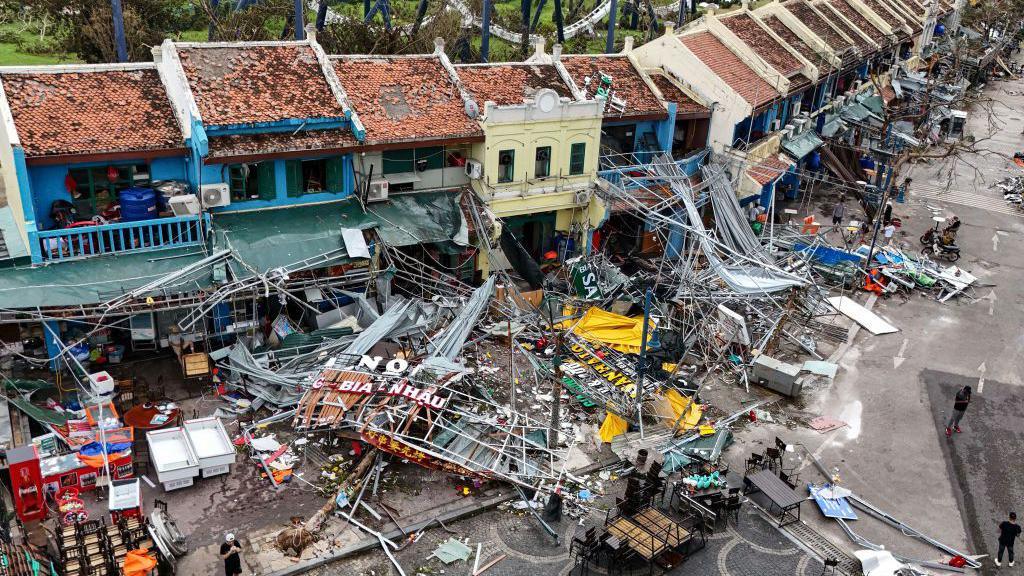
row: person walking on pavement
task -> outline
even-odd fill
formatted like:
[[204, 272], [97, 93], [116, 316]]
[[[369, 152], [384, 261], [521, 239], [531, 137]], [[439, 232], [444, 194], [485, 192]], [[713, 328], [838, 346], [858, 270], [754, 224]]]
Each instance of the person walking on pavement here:
[[220, 557], [224, 560], [225, 576], [238, 576], [242, 574], [240, 554], [241, 546], [232, 532], [225, 535], [225, 541], [220, 548]]
[[1017, 524], [1017, 517], [1015, 512], [1010, 512], [1008, 520], [1003, 521], [999, 526], [998, 552], [995, 561], [996, 566], [1001, 566], [1001, 563], [1004, 551], [1008, 552], [1009, 567], [1014, 567], [1014, 543], [1016, 538], [1020, 535], [1022, 531], [1021, 527]]
[[959, 423], [963, 416], [971, 400], [972, 391], [970, 386], [965, 386], [957, 392], [955, 397], [954, 408], [947, 422], [945, 431], [947, 437], [951, 437], [953, 431], [962, 432]]

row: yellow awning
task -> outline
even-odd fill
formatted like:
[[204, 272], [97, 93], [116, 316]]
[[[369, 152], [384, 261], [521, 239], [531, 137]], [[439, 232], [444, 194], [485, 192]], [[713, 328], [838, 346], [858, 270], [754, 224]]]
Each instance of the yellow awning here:
[[624, 419], [610, 412], [606, 412], [606, 417], [600, 428], [599, 433], [602, 442], [609, 443], [617, 436], [625, 433], [628, 429], [628, 422]]
[[[612, 313], [592, 306], [579, 320], [568, 320], [560, 324], [557, 328], [566, 329], [571, 328], [573, 333], [591, 342], [599, 342], [621, 352], [635, 354], [640, 352], [642, 340], [643, 318], [639, 317], [632, 318]], [[654, 328], [653, 321], [649, 327]]]

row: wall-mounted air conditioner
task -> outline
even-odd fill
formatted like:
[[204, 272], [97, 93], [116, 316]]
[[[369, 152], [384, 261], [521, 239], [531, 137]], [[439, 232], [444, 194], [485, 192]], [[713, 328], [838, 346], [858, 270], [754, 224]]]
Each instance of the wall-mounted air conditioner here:
[[465, 173], [470, 179], [478, 180], [483, 177], [483, 165], [478, 161], [470, 159], [466, 161], [464, 168], [465, 168]]
[[366, 201], [369, 203], [386, 201], [388, 199], [389, 185], [388, 181], [385, 179], [375, 179], [370, 182], [369, 189]]
[[183, 216], [198, 215], [202, 210], [202, 206], [196, 195], [192, 194], [185, 194], [187, 195], [173, 196], [168, 199], [168, 205], [175, 216]]
[[230, 190], [228, 184], [209, 184], [200, 186], [200, 194], [203, 207], [208, 208], [226, 206], [231, 203]]

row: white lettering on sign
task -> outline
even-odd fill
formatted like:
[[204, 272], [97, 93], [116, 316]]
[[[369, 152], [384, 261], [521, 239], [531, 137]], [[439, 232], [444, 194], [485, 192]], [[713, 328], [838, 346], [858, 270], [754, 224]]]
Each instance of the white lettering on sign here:
[[[315, 387], [329, 386], [340, 392], [365, 395], [376, 394], [384, 394], [388, 396], [406, 398], [420, 405], [440, 409], [444, 407], [447, 401], [446, 397], [436, 395], [428, 389], [420, 389], [404, 379], [394, 383], [346, 379], [336, 380], [329, 384], [325, 383], [323, 379], [318, 379]], [[353, 376], [359, 375], [370, 376], [361, 373], [351, 372]]]
[[387, 363], [385, 367], [386, 373], [391, 374], [399, 374], [403, 373], [407, 370], [408, 366], [408, 362], [406, 360], [399, 358], [394, 358]]

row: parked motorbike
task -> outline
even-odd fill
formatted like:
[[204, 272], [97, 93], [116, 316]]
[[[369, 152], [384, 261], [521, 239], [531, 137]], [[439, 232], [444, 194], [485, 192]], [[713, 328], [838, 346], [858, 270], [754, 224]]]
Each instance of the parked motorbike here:
[[929, 257], [934, 256], [946, 259], [950, 262], [956, 262], [960, 257], [960, 248], [955, 244], [943, 244], [937, 236], [933, 236], [931, 244], [922, 249], [922, 254]]

